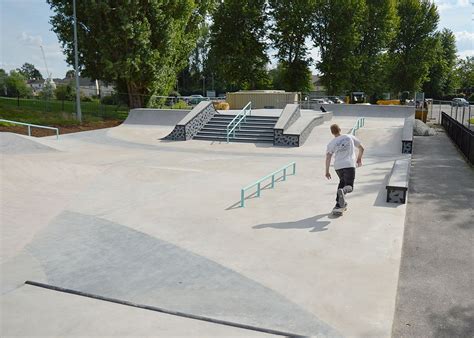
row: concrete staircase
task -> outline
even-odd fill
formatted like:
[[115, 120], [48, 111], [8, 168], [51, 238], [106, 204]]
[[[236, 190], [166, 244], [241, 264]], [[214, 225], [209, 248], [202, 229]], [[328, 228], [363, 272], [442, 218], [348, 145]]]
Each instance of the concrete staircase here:
[[[247, 116], [245, 122], [242, 121], [241, 125], [235, 131], [235, 138], [231, 137], [229, 141], [233, 142], [265, 143], [273, 143], [274, 137], [274, 133], [273, 129], [279, 117], [263, 116]], [[226, 134], [226, 127], [236, 115], [216, 114], [192, 139], [216, 141], [227, 141]]]

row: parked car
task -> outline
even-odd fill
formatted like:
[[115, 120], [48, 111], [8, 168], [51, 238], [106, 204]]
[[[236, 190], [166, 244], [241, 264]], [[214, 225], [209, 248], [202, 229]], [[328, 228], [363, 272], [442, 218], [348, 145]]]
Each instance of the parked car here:
[[192, 95], [187, 98], [187, 103], [192, 105], [196, 105], [202, 101], [206, 101], [209, 99], [207, 98], [206, 98], [201, 95]]
[[452, 106], [461, 107], [469, 106], [469, 102], [463, 98], [454, 98], [451, 103]]
[[331, 100], [336, 104], [343, 104], [344, 102], [341, 98], [337, 97], [335, 97]]

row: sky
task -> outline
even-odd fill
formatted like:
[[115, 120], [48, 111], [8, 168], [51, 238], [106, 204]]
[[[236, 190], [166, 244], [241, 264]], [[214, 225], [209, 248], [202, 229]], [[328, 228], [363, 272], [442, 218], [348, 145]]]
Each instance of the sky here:
[[[41, 52], [40, 45], [44, 48], [47, 66], [53, 78], [63, 78], [68, 70], [73, 68], [65, 62], [65, 57], [62, 52], [60, 44], [54, 32], [51, 32], [50, 17], [53, 13], [45, 0], [0, 0], [0, 67], [8, 71], [22, 66], [25, 62], [32, 63], [46, 77], [46, 67]], [[455, 33], [459, 57], [474, 56], [474, 0], [434, 0], [438, 7], [440, 16], [439, 29], [448, 28]], [[317, 49], [311, 49], [311, 55], [314, 59], [318, 59]]]

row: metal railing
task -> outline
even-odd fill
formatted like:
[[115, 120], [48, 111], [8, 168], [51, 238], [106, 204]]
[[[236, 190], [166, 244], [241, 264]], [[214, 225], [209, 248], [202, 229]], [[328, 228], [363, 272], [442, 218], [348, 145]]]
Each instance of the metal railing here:
[[0, 122], [4, 122], [14, 124], [23, 125], [28, 126], [28, 136], [31, 136], [31, 127], [41, 128], [44, 129], [55, 130], [56, 132], [56, 139], [60, 138], [59, 137], [59, 129], [54, 127], [43, 126], [39, 125], [14, 121], [4, 119], [0, 119]]
[[474, 130], [470, 129], [443, 111], [441, 114], [441, 123], [445, 130], [447, 134], [453, 141], [471, 164], [474, 165]]
[[229, 143], [230, 135], [235, 138], [235, 131], [237, 127], [238, 127], [240, 131], [240, 125], [242, 121], [246, 122], [246, 119], [247, 113], [250, 117], [251, 113], [251, 102], [248, 102], [248, 103], [232, 120], [226, 127], [226, 131], [227, 143]]
[[472, 109], [474, 102], [469, 102], [469, 105], [462, 106], [454, 104], [450, 101], [433, 100], [429, 106], [428, 111], [428, 117], [432, 120], [436, 120], [437, 124], [442, 124], [442, 112], [446, 113], [451, 117], [469, 128], [471, 128], [474, 123], [472, 121], [474, 117], [474, 113]]
[[[271, 178], [270, 188], [274, 188], [276, 180], [275, 176], [281, 172], [284, 174], [280, 177], [284, 182], [287, 176], [296, 174], [296, 162], [292, 162], [287, 165], [281, 168], [270, 174], [263, 177], [251, 184], [241, 189], [241, 195], [240, 206], [244, 208], [245, 200], [245, 192], [253, 187], [257, 186], [257, 189], [255, 193], [256, 197], [260, 197], [260, 193], [262, 189], [261, 183], [267, 179]], [[289, 175], [287, 172], [287, 169], [292, 167], [292, 171]]]
[[365, 125], [365, 117], [362, 117], [358, 118], [354, 126], [351, 130], [350, 133], [355, 136], [355, 132], [359, 129]]

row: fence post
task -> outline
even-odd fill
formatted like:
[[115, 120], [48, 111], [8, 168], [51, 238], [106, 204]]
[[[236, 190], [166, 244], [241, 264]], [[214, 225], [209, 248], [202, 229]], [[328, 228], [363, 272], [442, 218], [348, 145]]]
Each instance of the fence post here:
[[257, 195], [255, 196], [260, 197], [261, 184], [260, 181], [257, 185]]
[[287, 180], [286, 179], [286, 168], [284, 168], [283, 171], [283, 181]]
[[31, 127], [32, 126], [28, 125], [28, 136], [31, 136]]
[[244, 207], [244, 199], [245, 201], [244, 194], [244, 189], [241, 189], [241, 201], [240, 206], [243, 207]]
[[20, 96], [18, 93], [17, 98], [17, 106], [20, 107]]

